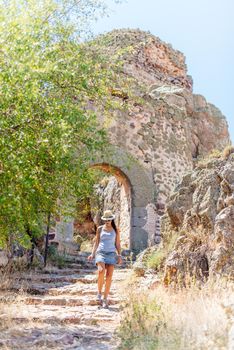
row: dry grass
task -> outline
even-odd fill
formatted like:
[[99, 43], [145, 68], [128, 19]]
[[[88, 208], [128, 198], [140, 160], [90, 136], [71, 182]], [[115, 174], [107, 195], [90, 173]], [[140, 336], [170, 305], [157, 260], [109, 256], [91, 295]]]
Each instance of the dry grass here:
[[120, 349], [148, 350], [152, 349], [159, 350], [169, 349], [174, 350], [222, 350], [227, 349], [228, 337], [228, 332], [231, 326], [231, 322], [227, 315], [230, 310], [227, 305], [234, 303], [234, 288], [233, 283], [224, 281], [210, 281], [201, 287], [195, 286], [182, 289], [176, 291], [171, 288], [167, 288], [160, 286], [146, 294], [136, 295], [133, 294], [127, 307], [124, 316], [119, 332], [122, 341]]
[[222, 156], [224, 159], [228, 159], [231, 153], [232, 155], [234, 152], [234, 146], [230, 145], [228, 145], [223, 151]]
[[[23, 273], [22, 271], [18, 272], [10, 271], [6, 270], [0, 272], [1, 287], [0, 290], [0, 331], [3, 329], [9, 329], [15, 324], [19, 322], [14, 322], [16, 318], [23, 313], [25, 313], [25, 308], [24, 299], [28, 296], [27, 291], [30, 285], [30, 281], [23, 281], [19, 279], [22, 277]], [[32, 270], [31, 272], [27, 272], [28, 276], [33, 275], [34, 271]], [[32, 318], [29, 313], [27, 316], [30, 322]], [[13, 290], [16, 285], [18, 290]]]
[[14, 320], [16, 316], [21, 314], [21, 312], [20, 312], [23, 307], [22, 300], [23, 302], [24, 295], [23, 297], [23, 292], [18, 293], [17, 295], [12, 293], [4, 296], [1, 296], [0, 307], [0, 330], [2, 331], [8, 329], [10, 329], [16, 324]]
[[14, 323], [14, 318], [20, 314], [20, 310], [23, 306], [22, 302], [25, 297], [25, 291], [27, 286], [22, 284], [22, 288], [17, 292], [10, 291], [13, 285], [18, 284], [18, 280], [19, 274], [7, 271], [7, 268], [5, 271], [1, 271], [0, 276], [1, 281], [0, 300], [0, 330], [6, 329], [10, 329]]
[[160, 271], [165, 261], [169, 254], [173, 249], [175, 245], [176, 241], [178, 237], [178, 233], [176, 233], [172, 231], [170, 235], [168, 235], [166, 243], [164, 242], [159, 245], [158, 249], [152, 252], [147, 258], [146, 264], [147, 268], [153, 269], [156, 271]]
[[214, 149], [208, 154], [203, 157], [204, 158], [199, 159], [197, 163], [197, 167], [201, 168], [206, 167], [209, 162], [216, 159], [220, 159], [226, 160], [228, 159], [230, 155], [234, 153], [234, 146], [230, 144], [229, 143], [222, 151], [220, 150]]
[[80, 247], [80, 251], [90, 251], [91, 253], [93, 246], [94, 242], [90, 239], [88, 240], [84, 240], [82, 243]]
[[211, 161], [215, 159], [221, 159], [222, 155], [222, 151], [215, 149], [214, 148], [211, 152], [202, 157], [203, 158], [198, 159], [197, 166], [202, 168], [203, 167], [204, 167]]

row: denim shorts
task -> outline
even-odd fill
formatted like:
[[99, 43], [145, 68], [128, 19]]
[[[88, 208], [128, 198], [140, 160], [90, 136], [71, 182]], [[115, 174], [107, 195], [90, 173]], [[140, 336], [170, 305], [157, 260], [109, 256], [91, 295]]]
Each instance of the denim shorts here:
[[99, 251], [96, 253], [95, 260], [95, 264], [100, 263], [100, 262], [103, 263], [112, 265], [116, 265], [117, 263], [117, 256], [116, 252], [111, 252]]

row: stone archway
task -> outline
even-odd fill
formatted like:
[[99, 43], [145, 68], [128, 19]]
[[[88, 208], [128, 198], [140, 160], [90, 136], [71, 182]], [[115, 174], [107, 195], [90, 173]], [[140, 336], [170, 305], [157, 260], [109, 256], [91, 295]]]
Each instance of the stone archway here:
[[130, 210], [130, 251], [138, 252], [144, 249], [153, 243], [156, 229], [156, 213], [154, 203], [154, 185], [152, 177], [140, 164], [140, 163], [125, 151], [117, 147], [112, 147], [110, 152], [95, 159], [90, 163], [90, 168], [98, 168], [117, 177], [123, 185], [129, 202]]
[[[132, 194], [131, 185], [129, 180], [125, 174], [118, 168], [105, 163], [99, 163], [91, 166], [90, 169], [96, 169], [100, 170], [107, 175], [111, 175], [108, 178], [108, 182], [104, 182], [104, 186], [99, 187], [99, 201], [102, 205], [99, 204], [97, 212], [93, 213], [94, 221], [96, 225], [102, 224], [101, 220], [100, 218], [103, 210], [109, 209], [113, 211], [116, 215], [115, 223], [120, 230], [121, 234], [121, 245], [122, 249], [130, 249], [130, 238], [131, 222]], [[94, 207], [97, 202], [93, 201]]]
[[[158, 217], [155, 206], [155, 185], [153, 181], [152, 176], [134, 157], [119, 147], [114, 146], [110, 146], [105, 155], [103, 154], [97, 157], [90, 162], [90, 168], [98, 168], [115, 176], [124, 186], [129, 205], [130, 226], [129, 239], [129, 249], [135, 253], [137, 253], [143, 250], [149, 246], [155, 244], [155, 235], [157, 231]], [[66, 250], [67, 252], [74, 249], [73, 238], [73, 224], [74, 220], [70, 218], [65, 222], [63, 221], [56, 223], [56, 239], [59, 243], [62, 249]]]

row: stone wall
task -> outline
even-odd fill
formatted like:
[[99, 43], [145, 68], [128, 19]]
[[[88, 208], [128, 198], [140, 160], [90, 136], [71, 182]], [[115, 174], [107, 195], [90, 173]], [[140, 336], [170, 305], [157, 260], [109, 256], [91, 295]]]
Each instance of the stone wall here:
[[[150, 217], [155, 221], [153, 230], [151, 222], [151, 232], [156, 233], [149, 239], [149, 245], [159, 241], [160, 223], [160, 218], [164, 211], [164, 205], [175, 185], [179, 183], [184, 174], [192, 170], [197, 160], [215, 149], [223, 149], [230, 141], [226, 119], [215, 106], [207, 102], [203, 96], [192, 94], [192, 78], [187, 75], [187, 69], [184, 55], [159, 39], [150, 34], [136, 30], [116, 30], [97, 39], [98, 50], [111, 56], [119, 54], [119, 60], [123, 60], [123, 65], [119, 73], [117, 82], [113, 82], [113, 99], [118, 101], [124, 107], [112, 111], [112, 115], [106, 123], [110, 140], [112, 144], [128, 152], [149, 174], [152, 179], [153, 202], [148, 204], [155, 213], [152, 217], [149, 210], [147, 215], [148, 219], [147, 223], [149, 227]], [[100, 115], [100, 122], [103, 123], [103, 116]]]
[[[130, 237], [131, 245], [137, 249], [142, 249], [147, 245], [154, 244], [160, 240], [160, 219], [164, 211], [165, 204], [173, 189], [181, 180], [184, 174], [192, 170], [196, 161], [214, 149], [223, 149], [230, 141], [226, 119], [217, 107], [207, 102], [203, 96], [193, 94], [192, 78], [188, 75], [184, 55], [159, 39], [148, 33], [137, 30], [115, 30], [94, 40], [96, 53], [104, 55], [115, 64], [117, 72], [113, 81], [112, 95], [114, 101], [118, 102], [119, 107], [105, 113], [97, 108], [100, 124], [107, 129], [110, 142], [117, 152], [111, 157], [102, 154], [99, 159], [95, 160], [94, 164], [108, 171], [109, 166], [115, 168], [114, 175], [118, 178], [119, 170], [124, 175], [122, 179], [126, 178], [129, 184], [130, 204]], [[130, 164], [124, 164], [124, 158], [131, 160]]]

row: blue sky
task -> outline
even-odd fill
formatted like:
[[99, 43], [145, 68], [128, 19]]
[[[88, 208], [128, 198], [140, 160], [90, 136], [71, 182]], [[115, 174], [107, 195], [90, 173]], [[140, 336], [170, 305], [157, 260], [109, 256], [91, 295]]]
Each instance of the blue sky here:
[[233, 18], [234, 10], [234, 0], [160, 0], [127, 0], [120, 4], [114, 4], [112, 0], [107, 0], [111, 11], [108, 18], [103, 18], [98, 20], [93, 27], [95, 34], [103, 33], [116, 28], [138, 28], [142, 30], [149, 31], [154, 35], [166, 42], [172, 44], [173, 48], [182, 51], [186, 57], [186, 61], [188, 68], [188, 73], [193, 77], [194, 85], [194, 93], [202, 94], [210, 102], [216, 105], [226, 117], [229, 125], [229, 131], [234, 144], [234, 63], [234, 22]]

